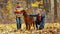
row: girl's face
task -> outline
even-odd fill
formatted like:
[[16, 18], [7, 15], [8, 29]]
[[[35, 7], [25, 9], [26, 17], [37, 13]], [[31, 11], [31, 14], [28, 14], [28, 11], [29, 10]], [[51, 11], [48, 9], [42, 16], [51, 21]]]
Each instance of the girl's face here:
[[37, 12], [40, 13], [42, 13], [42, 11]]
[[18, 3], [20, 4], [16, 4], [19, 6], [21, 6], [21, 3]]

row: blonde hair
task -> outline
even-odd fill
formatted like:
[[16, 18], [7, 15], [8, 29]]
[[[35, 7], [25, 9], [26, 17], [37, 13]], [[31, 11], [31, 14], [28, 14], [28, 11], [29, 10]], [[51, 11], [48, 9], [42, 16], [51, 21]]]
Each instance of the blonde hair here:
[[39, 11], [42, 11], [42, 9], [39, 9]]

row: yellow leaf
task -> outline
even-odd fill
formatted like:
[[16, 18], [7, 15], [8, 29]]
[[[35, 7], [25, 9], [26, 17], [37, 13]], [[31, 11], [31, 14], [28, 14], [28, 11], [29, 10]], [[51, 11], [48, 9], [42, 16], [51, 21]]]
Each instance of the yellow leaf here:
[[43, 4], [43, 2], [41, 1], [38, 3]]
[[39, 7], [38, 6], [37, 4], [31, 4], [31, 6], [35, 7]]
[[[41, 0], [40, 2], [36, 1], [33, 5], [32, 3], [31, 6], [36, 7], [38, 7], [38, 4], [43, 4], [43, 2]], [[42, 9], [42, 6], [41, 7]]]
[[37, 1], [33, 4], [37, 4], [38, 6], [39, 2]]

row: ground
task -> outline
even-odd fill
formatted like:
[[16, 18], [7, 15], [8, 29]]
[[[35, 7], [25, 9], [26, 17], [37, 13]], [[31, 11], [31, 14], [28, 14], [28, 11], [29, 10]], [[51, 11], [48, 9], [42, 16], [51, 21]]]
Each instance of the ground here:
[[0, 24], [0, 34], [60, 34], [60, 24], [58, 23], [45, 23], [45, 26], [43, 30], [34, 30], [32, 27], [31, 30], [27, 31], [29, 30], [25, 30], [25, 25], [23, 23], [22, 26], [21, 30], [17, 30], [16, 25], [16, 23], [12, 24]]

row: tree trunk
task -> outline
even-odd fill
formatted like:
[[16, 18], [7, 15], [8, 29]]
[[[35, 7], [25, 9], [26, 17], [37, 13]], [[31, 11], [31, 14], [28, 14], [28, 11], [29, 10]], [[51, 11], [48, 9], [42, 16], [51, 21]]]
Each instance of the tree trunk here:
[[45, 11], [46, 9], [46, 15], [47, 13], [47, 5], [46, 0], [43, 0], [43, 4]]
[[54, 0], [54, 22], [57, 22], [57, 0]]

